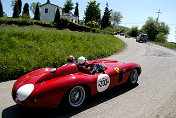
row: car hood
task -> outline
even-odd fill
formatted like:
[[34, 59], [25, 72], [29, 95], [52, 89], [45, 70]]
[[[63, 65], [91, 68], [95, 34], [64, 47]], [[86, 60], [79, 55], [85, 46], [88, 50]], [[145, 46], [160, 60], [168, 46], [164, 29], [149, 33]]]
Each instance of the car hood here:
[[42, 68], [31, 72], [23, 76], [16, 81], [14, 85], [17, 89], [21, 86], [25, 84], [36, 84], [41, 83], [45, 81], [49, 80], [63, 76], [65, 76], [71, 74], [78, 73], [78, 69], [76, 64], [71, 64], [57, 68]]

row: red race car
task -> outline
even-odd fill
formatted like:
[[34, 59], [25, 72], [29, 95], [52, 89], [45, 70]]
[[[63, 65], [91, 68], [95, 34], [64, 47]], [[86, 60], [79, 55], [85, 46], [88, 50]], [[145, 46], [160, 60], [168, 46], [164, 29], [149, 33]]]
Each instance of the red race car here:
[[134, 63], [122, 63], [117, 61], [111, 60], [98, 59], [98, 60], [87, 61], [86, 64], [90, 66], [91, 70], [91, 74], [86, 74], [78, 71], [78, 66], [75, 64], [70, 64], [57, 68], [44, 68], [36, 70], [25, 75], [18, 79], [14, 84], [12, 91], [12, 96], [14, 101], [21, 106], [32, 108], [54, 108], [59, 106], [61, 102], [72, 108], [78, 108], [84, 104], [88, 96], [92, 96], [96, 94], [100, 93], [109, 89], [120, 85], [124, 83], [128, 83], [132, 85], [136, 84], [138, 80], [138, 76], [140, 75], [141, 71], [141, 65]]

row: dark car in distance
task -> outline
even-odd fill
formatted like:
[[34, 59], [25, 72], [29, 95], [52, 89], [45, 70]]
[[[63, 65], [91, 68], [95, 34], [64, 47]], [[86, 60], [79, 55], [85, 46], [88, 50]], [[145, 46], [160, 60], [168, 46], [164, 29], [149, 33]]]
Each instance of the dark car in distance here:
[[139, 36], [137, 36], [136, 42], [145, 42], [145, 44], [148, 40], [148, 35], [146, 34], [141, 33], [143, 34], [139, 34]]
[[120, 36], [124, 36], [124, 33], [120, 33]]
[[125, 35], [125, 38], [130, 38], [130, 35]]
[[113, 33], [115, 34], [113, 35], [116, 35], [121, 34], [119, 33], [121, 32], [117, 31]]

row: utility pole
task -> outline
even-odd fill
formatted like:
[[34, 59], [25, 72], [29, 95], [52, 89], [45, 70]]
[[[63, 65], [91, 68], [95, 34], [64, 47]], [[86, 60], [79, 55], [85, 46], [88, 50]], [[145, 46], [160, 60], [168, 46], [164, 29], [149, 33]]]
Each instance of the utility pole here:
[[157, 21], [159, 20], [159, 14], [161, 14], [160, 10], [160, 8], [158, 12], [155, 12], [158, 14]]

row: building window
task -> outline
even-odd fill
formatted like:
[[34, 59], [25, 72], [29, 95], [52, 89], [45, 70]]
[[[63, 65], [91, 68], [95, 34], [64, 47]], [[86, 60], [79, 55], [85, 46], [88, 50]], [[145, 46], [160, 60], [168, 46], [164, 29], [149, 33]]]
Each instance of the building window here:
[[45, 11], [45, 13], [48, 13], [48, 8], [46, 8]]

